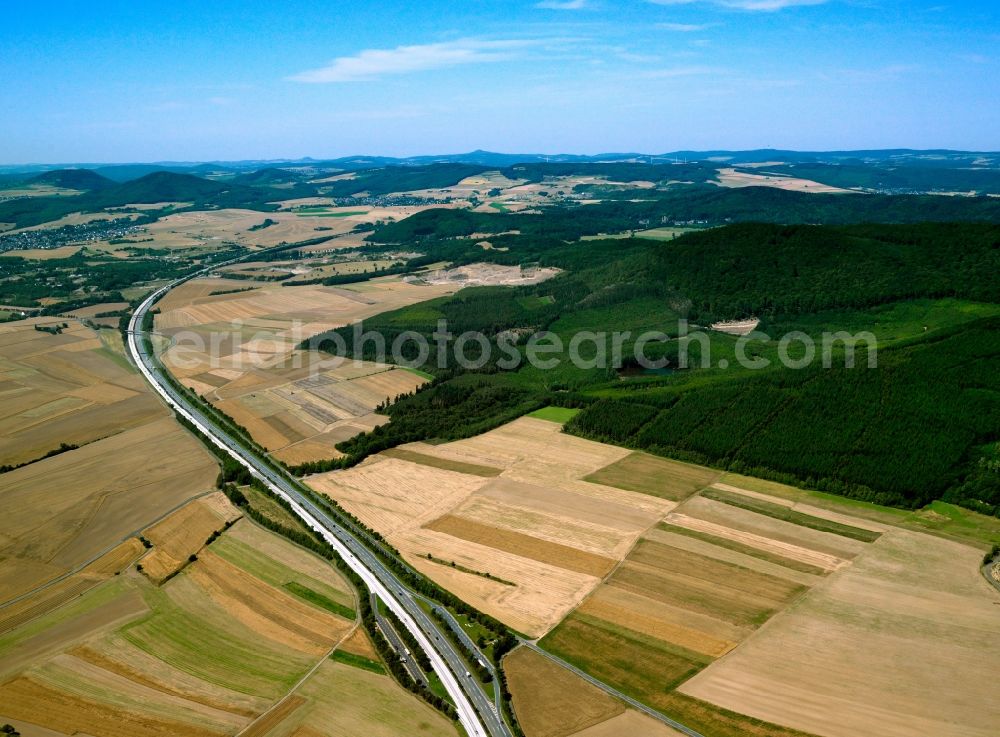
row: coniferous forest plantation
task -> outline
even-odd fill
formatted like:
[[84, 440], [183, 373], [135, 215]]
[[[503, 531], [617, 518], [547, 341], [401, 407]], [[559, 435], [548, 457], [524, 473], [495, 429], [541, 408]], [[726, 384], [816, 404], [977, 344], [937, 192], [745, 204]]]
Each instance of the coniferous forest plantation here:
[[[921, 223], [902, 225], [731, 225], [689, 233], [667, 242], [637, 238], [567, 243], [557, 238], [530, 235], [530, 216], [487, 216], [505, 222], [495, 230], [521, 233], [490, 238], [494, 248], [485, 251], [471, 241], [452, 236], [456, 212], [430, 210], [397, 226], [389, 225], [368, 237], [373, 244], [412, 237], [431, 258], [548, 265], [564, 270], [554, 280], [522, 288], [468, 288], [456, 295], [365, 320], [363, 329], [380, 331], [390, 343], [408, 330], [431, 336], [439, 319], [446, 319], [452, 332], [481, 331], [493, 338], [528, 328], [567, 336], [577, 329], [633, 331], [657, 329], [676, 336], [680, 317], [697, 326], [754, 316], [762, 319], [758, 330], [776, 336], [795, 329], [817, 338], [824, 332], [870, 330], [878, 339], [877, 369], [820, 368], [790, 369], [776, 364], [762, 371], [718, 366], [720, 356], [731, 360], [736, 338], [711, 332], [712, 365], [701, 367], [701, 343], [689, 341], [689, 369], [676, 368], [681, 339], [648, 346], [647, 353], [670, 361], [656, 373], [564, 366], [549, 372], [526, 367], [506, 371], [491, 362], [474, 371], [453, 366], [453, 356], [431, 357], [434, 385], [387, 408], [393, 422], [342, 444], [350, 463], [396, 444], [429, 437], [460, 438], [500, 424], [532, 407], [550, 404], [582, 408], [567, 431], [676, 458], [785, 481], [862, 500], [911, 508], [942, 498], [988, 514], [1000, 513], [1000, 478], [995, 443], [1000, 420], [1000, 380], [992, 368], [1000, 355], [1000, 228], [993, 224]], [[774, 340], [749, 344], [760, 359], [774, 358]], [[854, 361], [863, 366], [869, 346], [861, 344]]]

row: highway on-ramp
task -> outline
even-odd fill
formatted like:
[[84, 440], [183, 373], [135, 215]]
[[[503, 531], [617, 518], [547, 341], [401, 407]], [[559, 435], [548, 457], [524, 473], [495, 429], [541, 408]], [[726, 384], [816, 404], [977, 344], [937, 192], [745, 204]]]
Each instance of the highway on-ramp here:
[[239, 440], [218, 427], [193, 401], [176, 390], [164, 375], [154, 356], [147, 352], [142, 332], [143, 319], [153, 304], [174, 286], [193, 277], [189, 277], [156, 290], [147, 297], [134, 312], [129, 324], [127, 343], [130, 356], [144, 377], [174, 411], [189, 422], [212, 443], [245, 467], [272, 492], [285, 499], [303, 522], [325, 539], [369, 588], [403, 624], [427, 655], [433, 668], [456, 707], [460, 722], [470, 737], [512, 737], [510, 730], [497, 712], [495, 706], [472, 677], [466, 675], [467, 669], [462, 657], [393, 572], [350, 531], [342, 526], [298, 489], [288, 476], [267, 464]]

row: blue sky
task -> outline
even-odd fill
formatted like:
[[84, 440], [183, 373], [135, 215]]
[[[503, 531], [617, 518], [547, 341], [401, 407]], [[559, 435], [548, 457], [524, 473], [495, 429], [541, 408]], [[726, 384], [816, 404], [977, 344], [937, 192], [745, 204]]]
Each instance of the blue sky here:
[[0, 163], [242, 159], [363, 154], [453, 153], [479, 148], [511, 152], [660, 152], [679, 149], [945, 147], [1000, 150], [1000, 10], [996, 1], [884, 0], [425, 0], [421, 2], [241, 2], [173, 0], [160, 9], [142, 2], [56, 2], [7, 0], [0, 34]]

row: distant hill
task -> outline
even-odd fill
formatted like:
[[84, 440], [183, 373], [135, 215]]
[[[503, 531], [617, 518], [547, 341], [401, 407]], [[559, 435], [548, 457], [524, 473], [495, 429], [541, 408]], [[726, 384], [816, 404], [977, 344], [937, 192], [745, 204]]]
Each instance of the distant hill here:
[[27, 180], [26, 184], [43, 184], [68, 189], [91, 191], [104, 189], [115, 186], [115, 182], [90, 169], [59, 169], [40, 174]]
[[157, 171], [134, 180], [71, 197], [42, 197], [24, 198], [0, 202], [0, 222], [12, 222], [19, 228], [54, 220], [72, 212], [97, 212], [109, 207], [118, 207], [130, 204], [147, 204], [163, 202], [187, 202], [198, 208], [220, 208], [237, 207], [269, 212], [278, 208], [270, 202], [287, 197], [287, 190], [275, 190], [265, 187], [250, 187], [230, 182], [215, 182], [191, 175], [164, 171]]
[[393, 192], [403, 192], [427, 189], [438, 189], [452, 186], [464, 179], [486, 171], [488, 167], [479, 165], [441, 163], [422, 166], [393, 166], [361, 172], [356, 178], [331, 182], [323, 191], [332, 196], [347, 196], [363, 192], [376, 196]]
[[302, 181], [304, 177], [302, 175], [283, 169], [272, 167], [262, 169], [248, 173], [239, 175], [229, 180], [234, 183], [250, 186], [270, 186], [280, 184], [293, 184]]
[[778, 174], [813, 180], [821, 183], [844, 188], [860, 188], [883, 191], [906, 192], [976, 192], [980, 194], [1000, 194], [1000, 169], [982, 168], [939, 168], [911, 165], [901, 165], [890, 168], [885, 166], [856, 164], [819, 164], [802, 163], [750, 169], [753, 173]]
[[[98, 167], [94, 170], [101, 175], [117, 182], [124, 182], [140, 178], [154, 172], [167, 171], [172, 170], [164, 166], [152, 164], [124, 164]], [[175, 172], [178, 168], [173, 169]]]
[[118, 201], [114, 204], [149, 203], [171, 201], [203, 201], [230, 189], [233, 185], [214, 182], [187, 174], [180, 174], [167, 171], [157, 171], [119, 185], [112, 191], [107, 193], [108, 198]]

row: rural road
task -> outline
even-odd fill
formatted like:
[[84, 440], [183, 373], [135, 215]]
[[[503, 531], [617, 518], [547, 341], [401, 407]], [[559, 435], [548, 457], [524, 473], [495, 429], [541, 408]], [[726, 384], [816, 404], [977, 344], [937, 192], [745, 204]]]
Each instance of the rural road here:
[[208, 440], [245, 467], [270, 490], [286, 500], [300, 519], [328, 542], [366, 585], [406, 627], [427, 655], [433, 668], [456, 707], [460, 722], [470, 737], [512, 737], [510, 730], [496, 712], [494, 705], [474, 680], [465, 676], [466, 667], [460, 655], [395, 575], [351, 532], [340, 525], [302, 493], [291, 478], [262, 461], [240, 441], [219, 428], [189, 399], [173, 388], [152, 356], [146, 352], [141, 330], [143, 319], [153, 304], [175, 286], [190, 279], [216, 269], [222, 264], [214, 264], [211, 268], [167, 285], [150, 294], [134, 312], [129, 324], [127, 340], [129, 353], [136, 366], [153, 388], [176, 413], [194, 425]]

